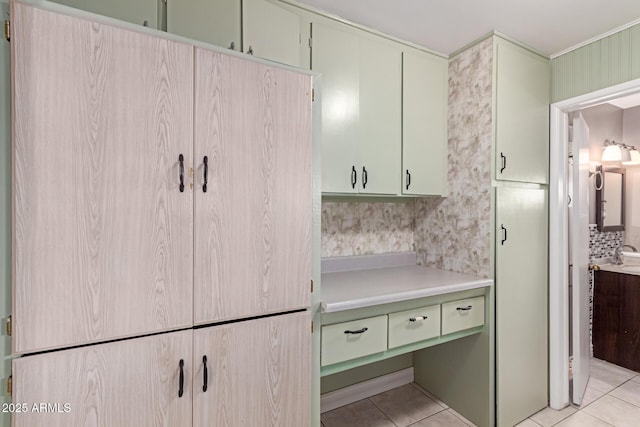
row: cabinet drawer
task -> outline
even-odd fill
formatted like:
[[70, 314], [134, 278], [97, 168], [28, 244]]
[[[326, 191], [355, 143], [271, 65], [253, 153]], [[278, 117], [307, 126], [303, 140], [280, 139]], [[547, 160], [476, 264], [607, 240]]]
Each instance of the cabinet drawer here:
[[483, 325], [485, 316], [484, 311], [485, 307], [484, 296], [481, 296], [473, 298], [454, 301], [442, 304], [442, 335], [448, 334], [462, 330], [471, 328]]
[[388, 347], [393, 348], [439, 336], [440, 332], [440, 304], [427, 307], [419, 308], [406, 311], [393, 313], [389, 314], [388, 325]]
[[364, 356], [384, 351], [387, 349], [387, 315], [374, 317], [325, 326], [322, 327], [321, 336], [321, 365], [326, 366], [347, 360]]

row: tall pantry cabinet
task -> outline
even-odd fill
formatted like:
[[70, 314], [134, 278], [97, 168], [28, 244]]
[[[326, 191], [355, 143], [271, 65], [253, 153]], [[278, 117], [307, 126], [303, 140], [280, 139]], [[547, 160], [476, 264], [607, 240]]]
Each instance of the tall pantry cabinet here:
[[135, 31], [57, 13], [18, 2], [12, 2], [13, 223], [13, 403], [59, 403], [60, 413], [44, 414], [30, 410], [12, 415], [15, 426], [130, 425], [145, 426], [236, 425], [307, 425], [310, 419], [311, 328], [309, 311], [311, 267], [311, 76], [170, 40], [149, 31]]

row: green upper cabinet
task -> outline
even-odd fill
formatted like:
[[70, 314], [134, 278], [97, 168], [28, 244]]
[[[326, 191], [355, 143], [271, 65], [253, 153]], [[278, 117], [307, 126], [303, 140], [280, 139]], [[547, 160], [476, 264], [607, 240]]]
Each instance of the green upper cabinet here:
[[241, 0], [167, 0], [167, 32], [176, 34], [238, 51], [241, 50]]
[[243, 51], [261, 58], [297, 67], [301, 67], [301, 19], [298, 15], [267, 0], [243, 0], [242, 19]]
[[297, 67], [301, 66], [301, 20], [299, 15], [268, 0], [167, 0], [167, 31], [173, 33], [256, 56], [265, 59]]
[[323, 116], [322, 125], [323, 153], [322, 188], [323, 193], [352, 193], [394, 195], [399, 192], [400, 178], [401, 100], [401, 51], [379, 37], [360, 33], [347, 27], [314, 22], [312, 26], [312, 41], [311, 68], [322, 75], [323, 102], [322, 109]]
[[160, 28], [158, 16], [159, 16], [159, 0], [138, 0], [134, 1], [128, 0], [52, 0], [55, 2], [79, 9], [121, 20], [158, 29]]
[[416, 50], [406, 50], [402, 54], [402, 193], [409, 195], [447, 195], [447, 114], [448, 92], [448, 63], [447, 59]]
[[544, 184], [548, 183], [549, 135], [550, 64], [548, 59], [496, 36], [494, 47], [494, 54], [496, 63], [495, 70], [495, 178], [500, 180], [539, 183]]

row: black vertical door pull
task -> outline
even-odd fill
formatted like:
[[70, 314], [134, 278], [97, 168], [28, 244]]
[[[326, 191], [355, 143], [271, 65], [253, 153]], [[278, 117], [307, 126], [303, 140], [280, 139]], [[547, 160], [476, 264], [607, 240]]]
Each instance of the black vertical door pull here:
[[184, 159], [183, 154], [180, 154], [178, 159], [179, 161], [179, 181], [180, 179], [179, 190], [180, 192], [184, 192]]
[[355, 166], [352, 166], [351, 177], [351, 185], [354, 190], [357, 182], [357, 172]]
[[183, 395], [184, 381], [184, 360], [180, 358], [179, 365], [180, 372], [179, 375], [179, 385], [178, 396], [180, 399]]
[[203, 191], [203, 192], [207, 192], [208, 174], [208, 156], [204, 156], [203, 160], [204, 166], [204, 182], [202, 187]]
[[501, 245], [505, 245], [504, 244], [507, 240], [507, 229], [501, 223], [501, 229], [503, 233], [503, 236], [501, 240]]
[[503, 173], [506, 168], [506, 160], [507, 160], [505, 155], [501, 152], [500, 154], [501, 160], [501, 166], [500, 173]]
[[411, 182], [411, 175], [408, 169], [406, 171], [406, 190], [408, 190], [410, 186]]
[[362, 178], [362, 186], [364, 190], [368, 181], [368, 175], [367, 171], [365, 167], [363, 167]]
[[203, 382], [203, 392], [206, 392], [208, 387], [208, 376], [207, 361], [207, 357], [205, 354], [202, 359], [204, 367]]

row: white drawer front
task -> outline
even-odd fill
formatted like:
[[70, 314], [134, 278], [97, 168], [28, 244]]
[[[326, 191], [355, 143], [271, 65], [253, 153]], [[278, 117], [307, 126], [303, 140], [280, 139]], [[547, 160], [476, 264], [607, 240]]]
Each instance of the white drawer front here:
[[325, 366], [352, 359], [384, 351], [387, 349], [387, 315], [374, 317], [336, 324], [323, 326], [321, 333], [321, 365]]
[[406, 311], [393, 313], [389, 314], [389, 345], [389, 349], [439, 336], [440, 332], [440, 305], [434, 305], [432, 306], [419, 308]]
[[483, 325], [485, 317], [484, 311], [485, 307], [485, 300], [484, 296], [481, 296], [468, 299], [454, 301], [442, 304], [442, 335], [444, 335], [463, 330]]

